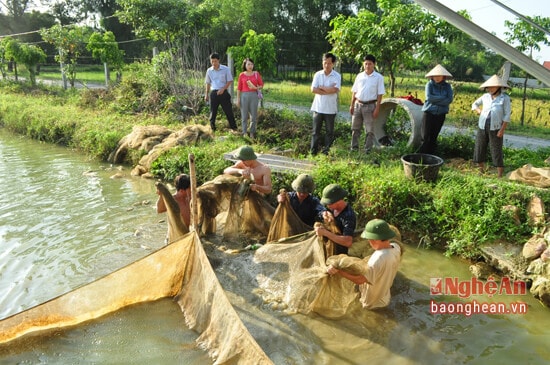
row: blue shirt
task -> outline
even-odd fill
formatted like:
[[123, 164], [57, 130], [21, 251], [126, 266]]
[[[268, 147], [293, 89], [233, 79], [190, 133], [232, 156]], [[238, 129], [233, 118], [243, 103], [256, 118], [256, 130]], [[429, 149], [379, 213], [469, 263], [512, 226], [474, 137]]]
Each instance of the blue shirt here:
[[453, 100], [453, 91], [451, 85], [444, 80], [440, 83], [436, 83], [433, 79], [426, 83], [425, 89], [425, 93], [426, 99], [421, 111], [437, 115], [443, 114], [447, 114], [449, 111], [449, 105]]
[[[356, 216], [349, 202], [346, 207], [335, 219], [336, 226], [340, 229], [342, 235], [347, 236], [353, 236], [355, 232], [356, 224]], [[335, 244], [334, 251], [334, 255], [343, 254], [348, 254], [348, 248], [339, 244]]]
[[209, 67], [206, 72], [205, 83], [211, 85], [211, 90], [218, 90], [224, 88], [228, 82], [233, 81], [233, 78], [230, 69], [226, 66], [220, 64], [218, 70], [215, 70], [213, 66]]
[[315, 197], [310, 194], [300, 203], [296, 192], [290, 192], [288, 195], [290, 204], [293, 209], [303, 222], [311, 227], [312, 227], [316, 221], [323, 222], [322, 212], [326, 211], [325, 207], [321, 204], [319, 199]]

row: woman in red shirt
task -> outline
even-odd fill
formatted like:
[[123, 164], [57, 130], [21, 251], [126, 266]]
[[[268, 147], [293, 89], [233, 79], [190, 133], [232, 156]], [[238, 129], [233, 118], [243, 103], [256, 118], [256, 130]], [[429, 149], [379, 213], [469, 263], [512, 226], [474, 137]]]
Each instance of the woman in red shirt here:
[[242, 71], [239, 76], [237, 90], [237, 106], [241, 109], [242, 127], [242, 131], [243, 137], [247, 135], [248, 124], [247, 122], [250, 115], [250, 137], [254, 139], [256, 136], [257, 116], [258, 106], [261, 95], [261, 89], [263, 86], [263, 81], [259, 72], [254, 70], [254, 62], [249, 58], [245, 58], [242, 64]]

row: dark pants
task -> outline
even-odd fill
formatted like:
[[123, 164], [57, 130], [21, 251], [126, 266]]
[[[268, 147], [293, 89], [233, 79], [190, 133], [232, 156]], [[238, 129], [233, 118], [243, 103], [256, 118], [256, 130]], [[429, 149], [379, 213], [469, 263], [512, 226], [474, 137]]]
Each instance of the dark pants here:
[[212, 90], [210, 93], [210, 124], [212, 131], [216, 131], [216, 127], [215, 123], [217, 115], [218, 110], [218, 106], [221, 105], [229, 123], [230, 129], [236, 130], [237, 128], [232, 108], [231, 97], [228, 91], [226, 89], [222, 95], [217, 95], [217, 90]]
[[446, 118], [446, 114], [435, 114], [424, 112], [422, 120], [422, 143], [418, 151], [419, 153], [434, 154], [436, 153], [437, 145], [437, 139]]
[[504, 167], [503, 158], [503, 137], [499, 138], [497, 135], [499, 130], [490, 130], [490, 119], [487, 119], [485, 125], [485, 129], [478, 128], [475, 144], [473, 162], [478, 163], [484, 163], [487, 158], [487, 147], [489, 146], [491, 154], [492, 162], [495, 167]]
[[314, 155], [318, 153], [319, 146], [319, 142], [321, 137], [321, 132], [323, 121], [325, 122], [325, 138], [324, 147], [322, 151], [324, 154], [328, 154], [330, 148], [334, 140], [334, 126], [336, 114], [325, 114], [314, 112], [313, 117], [312, 136], [311, 141], [310, 152]]

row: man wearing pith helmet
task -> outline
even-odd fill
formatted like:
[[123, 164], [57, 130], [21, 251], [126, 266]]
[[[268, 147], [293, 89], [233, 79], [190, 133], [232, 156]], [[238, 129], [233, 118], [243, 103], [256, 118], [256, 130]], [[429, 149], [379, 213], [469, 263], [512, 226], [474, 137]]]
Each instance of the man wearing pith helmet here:
[[368, 239], [371, 246], [375, 251], [368, 260], [363, 274], [358, 275], [354, 275], [342, 270], [337, 269], [332, 266], [327, 267], [327, 272], [331, 275], [338, 274], [358, 285], [361, 295], [360, 300], [363, 307], [369, 309], [385, 307], [389, 304], [391, 296], [390, 290], [397, 272], [401, 256], [401, 249], [399, 244], [393, 240], [396, 234], [384, 220], [380, 219], [373, 219], [367, 223], [361, 237]]
[[344, 200], [348, 195], [347, 191], [337, 184], [330, 184], [324, 188], [322, 195], [321, 203], [327, 207], [328, 211], [323, 212], [323, 218], [325, 223], [329, 223], [333, 221], [341, 232], [340, 234], [335, 233], [321, 226], [315, 227], [316, 234], [320, 237], [325, 237], [336, 244], [334, 248], [334, 255], [347, 254], [350, 246], [351, 248], [353, 241], [353, 236], [356, 226], [356, 215], [349, 203]]
[[271, 174], [271, 170], [267, 165], [262, 163], [257, 160], [257, 156], [251, 146], [245, 145], [238, 150], [234, 157], [239, 160], [233, 166], [227, 167], [224, 171], [225, 174], [240, 175], [247, 179], [250, 179], [254, 182], [250, 185], [250, 190], [265, 194], [271, 193], [272, 187]]
[[312, 195], [315, 188], [315, 185], [312, 177], [307, 174], [300, 174], [291, 184], [294, 191], [288, 193], [284, 192], [279, 194], [277, 197], [278, 202], [281, 203], [288, 199], [291, 206], [296, 213], [304, 223], [312, 227], [316, 221], [323, 222], [323, 214], [326, 210], [318, 198]]

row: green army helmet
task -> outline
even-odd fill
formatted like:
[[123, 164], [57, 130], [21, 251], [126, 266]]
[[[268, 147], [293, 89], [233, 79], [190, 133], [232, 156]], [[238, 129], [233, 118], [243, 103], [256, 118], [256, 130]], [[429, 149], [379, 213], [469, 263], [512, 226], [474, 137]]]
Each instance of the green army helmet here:
[[294, 191], [301, 193], [306, 193], [310, 194], [314, 192], [315, 186], [313, 179], [310, 175], [306, 174], [301, 174], [297, 176], [297, 177], [292, 183], [291, 185]]
[[373, 219], [367, 223], [363, 232], [361, 235], [362, 238], [377, 240], [387, 240], [393, 238], [396, 234], [390, 227], [387, 222], [381, 219]]
[[253, 148], [251, 146], [245, 145], [240, 148], [234, 156], [236, 158], [242, 161], [252, 160], [256, 160], [257, 156], [254, 152]]
[[344, 198], [348, 195], [347, 191], [337, 184], [330, 184], [325, 187], [323, 191], [322, 196], [321, 203], [324, 205], [334, 204], [336, 202]]

